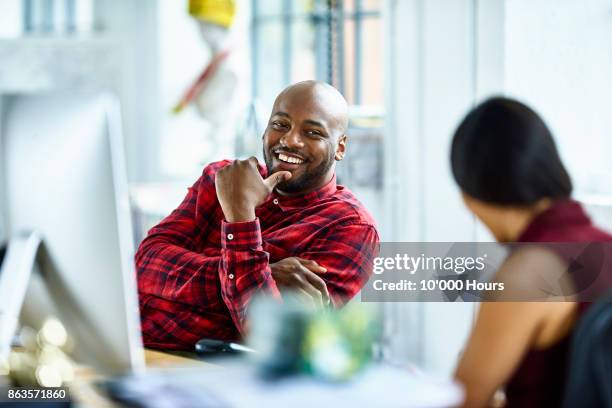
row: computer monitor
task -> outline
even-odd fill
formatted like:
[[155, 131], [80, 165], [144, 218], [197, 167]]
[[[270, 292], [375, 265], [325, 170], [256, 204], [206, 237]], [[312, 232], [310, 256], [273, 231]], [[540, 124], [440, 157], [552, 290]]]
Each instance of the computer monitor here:
[[[22, 309], [22, 323], [37, 326], [45, 315], [56, 313], [74, 339], [74, 357], [77, 362], [89, 364], [108, 374], [123, 374], [140, 370], [145, 365], [138, 309], [133, 240], [121, 127], [121, 120], [117, 101], [111, 95], [92, 93], [51, 93], [5, 97], [0, 130], [3, 156], [0, 161], [3, 166], [2, 196], [8, 237], [17, 237], [25, 231], [37, 231], [42, 238], [43, 248], [38, 255], [40, 272], [33, 275]], [[17, 271], [3, 270], [1, 279], [8, 279]]]

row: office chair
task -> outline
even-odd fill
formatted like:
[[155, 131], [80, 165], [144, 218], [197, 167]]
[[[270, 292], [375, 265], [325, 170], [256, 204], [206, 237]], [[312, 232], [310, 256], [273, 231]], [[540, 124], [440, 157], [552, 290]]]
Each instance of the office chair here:
[[612, 408], [612, 380], [610, 376], [612, 369], [612, 292], [609, 293], [592, 305], [580, 321], [572, 341], [572, 348], [563, 406], [565, 408], [581, 407], [586, 408], [600, 408], [604, 407]]

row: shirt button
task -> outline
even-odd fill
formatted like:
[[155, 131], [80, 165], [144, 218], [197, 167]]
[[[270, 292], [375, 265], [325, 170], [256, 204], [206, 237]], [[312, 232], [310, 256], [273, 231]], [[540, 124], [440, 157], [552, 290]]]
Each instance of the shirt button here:
[[279, 204], [279, 200], [278, 199], [274, 199], [273, 202], [276, 206], [277, 205]]
[[234, 279], [234, 274], [231, 274], [231, 272], [228, 276], [229, 279]]
[[230, 240], [232, 240], [234, 237], [234, 235], [230, 233], [230, 234], [227, 235], [227, 239]]

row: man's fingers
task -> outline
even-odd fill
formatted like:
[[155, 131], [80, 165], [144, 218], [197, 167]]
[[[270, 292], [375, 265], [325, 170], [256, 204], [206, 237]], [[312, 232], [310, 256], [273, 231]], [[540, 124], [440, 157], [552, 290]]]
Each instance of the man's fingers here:
[[317, 307], [317, 303], [313, 297], [305, 290], [301, 288], [296, 288], [295, 291], [302, 298], [310, 305], [315, 308]]
[[327, 269], [322, 266], [321, 266], [316, 262], [312, 260], [297, 258], [300, 263], [307, 268], [313, 272], [318, 273], [323, 273], [327, 272]]
[[330, 301], [330, 296], [325, 281], [319, 276], [315, 273], [323, 273], [327, 271], [327, 269], [319, 265], [315, 261], [301, 258], [296, 258], [298, 261], [301, 268], [301, 273], [305, 278], [311, 286], [312, 285], [320, 294], [323, 305], [328, 305]]
[[258, 161], [256, 157], [252, 156], [245, 160], [245, 162], [251, 163], [250, 164], [255, 166], [256, 168], [258, 165]]
[[303, 287], [311, 292], [309, 289], [315, 290], [319, 299], [324, 306], [329, 304], [330, 298], [328, 290], [324, 280], [320, 277], [306, 268], [305, 266], [300, 265], [301, 268], [300, 275], [295, 275], [307, 284], [309, 288]]
[[330, 296], [325, 281], [319, 276], [311, 272], [305, 274], [305, 276], [308, 281], [313, 286], [320, 292], [322, 297], [322, 301], [324, 305], [328, 305], [330, 302]]
[[311, 284], [309, 280], [300, 275], [296, 274], [295, 278], [299, 283], [298, 288], [303, 290], [310, 295], [314, 302], [318, 306], [322, 306], [328, 303], [324, 302], [323, 295], [316, 287]]
[[270, 190], [270, 191], [273, 190], [276, 185], [281, 182], [289, 179], [293, 175], [288, 171], [281, 171], [274, 173], [265, 179], [264, 180], [264, 184], [266, 184]]

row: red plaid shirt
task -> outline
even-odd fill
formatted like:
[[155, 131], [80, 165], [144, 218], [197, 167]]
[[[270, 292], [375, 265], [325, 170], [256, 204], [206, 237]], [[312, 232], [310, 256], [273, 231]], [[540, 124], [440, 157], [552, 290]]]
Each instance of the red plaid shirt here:
[[[363, 206], [348, 189], [337, 185], [335, 179], [317, 191], [298, 197], [286, 197], [273, 193], [256, 211], [257, 220], [233, 224], [225, 222], [223, 212], [217, 199], [214, 180], [216, 171], [231, 162], [223, 161], [207, 165], [202, 175], [189, 190], [183, 202], [171, 214], [150, 230], [136, 254], [143, 338], [145, 345], [159, 348], [192, 349], [195, 342], [204, 337], [231, 340], [239, 339], [244, 333], [246, 309], [253, 295], [263, 290], [280, 297], [269, 264], [294, 256], [313, 260], [328, 270], [320, 276], [325, 280], [334, 306], [341, 306], [358, 292], [370, 276], [373, 257], [377, 249], [378, 237], [374, 221]], [[266, 169], [260, 168], [263, 177]]]

